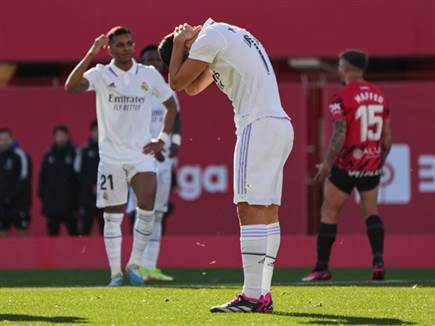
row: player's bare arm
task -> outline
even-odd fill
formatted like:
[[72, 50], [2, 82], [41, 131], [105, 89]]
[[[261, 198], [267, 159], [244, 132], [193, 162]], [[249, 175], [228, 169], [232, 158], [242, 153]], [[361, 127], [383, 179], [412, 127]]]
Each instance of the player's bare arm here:
[[391, 124], [390, 120], [384, 120], [382, 134], [382, 163], [384, 164], [388, 156], [391, 149], [392, 143], [392, 133]]
[[108, 43], [108, 39], [105, 34], [101, 34], [100, 36], [96, 38], [93, 44], [85, 56], [78, 64], [73, 70], [68, 77], [65, 84], [65, 90], [68, 92], [81, 92], [85, 91], [89, 88], [89, 84], [88, 80], [83, 77], [84, 73], [86, 72], [94, 57], [99, 53], [101, 49], [107, 47]]
[[335, 120], [333, 128], [333, 132], [328, 149], [326, 157], [323, 163], [318, 166], [318, 172], [314, 180], [318, 182], [323, 182], [325, 178], [329, 175], [333, 165], [345, 142], [347, 126], [346, 120]]
[[[161, 134], [169, 135], [172, 132], [177, 113], [177, 105], [174, 97], [173, 96], [163, 103], [166, 109], [166, 112], [164, 120], [164, 124], [162, 129]], [[144, 146], [143, 151], [146, 154], [155, 154], [161, 152], [164, 146], [165, 142], [160, 136], [159, 139], [148, 144]]]
[[[181, 62], [184, 56], [183, 52], [176, 48], [180, 48], [182, 51], [182, 47], [177, 47], [174, 39], [174, 49], [172, 54], [171, 63], [169, 69], [169, 80], [171, 88], [175, 91], [179, 91], [184, 90], [192, 83], [198, 79], [204, 71], [208, 70], [208, 63], [201, 61], [193, 59], [187, 59], [183, 62]], [[200, 78], [193, 88], [201, 89], [197, 87], [203, 83], [200, 82], [204, 79]], [[208, 84], [203, 84], [201, 91], [212, 83], [212, 77]], [[193, 95], [193, 92], [189, 93]], [[200, 92], [196, 92], [197, 95]]]
[[186, 44], [192, 41], [199, 33], [201, 29], [200, 26], [194, 27], [185, 24], [177, 27], [174, 32], [174, 42], [171, 59], [169, 67], [169, 82], [172, 89], [176, 91], [183, 90], [198, 78], [206, 70], [208, 70], [208, 63], [199, 60], [189, 59], [184, 60], [186, 52]]
[[210, 70], [206, 69], [196, 79], [185, 88], [185, 92], [190, 96], [194, 96], [200, 93], [208, 87], [213, 81], [213, 76]]

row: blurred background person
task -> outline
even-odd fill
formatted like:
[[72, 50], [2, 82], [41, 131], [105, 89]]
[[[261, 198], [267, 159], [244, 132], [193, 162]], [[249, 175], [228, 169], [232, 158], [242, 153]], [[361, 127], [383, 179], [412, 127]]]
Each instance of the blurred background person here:
[[74, 163], [76, 152], [74, 147], [70, 140], [69, 131], [67, 127], [63, 126], [56, 126], [53, 130], [54, 143], [44, 156], [41, 167], [39, 181], [39, 196], [42, 202], [42, 211], [47, 220], [47, 231], [50, 236], [58, 236], [60, 233], [60, 224], [64, 223], [69, 235], [77, 235], [77, 217], [75, 216], [77, 205], [77, 181], [74, 169]]
[[90, 138], [88, 144], [76, 153], [75, 168], [78, 178], [78, 198], [79, 212], [78, 231], [80, 235], [90, 235], [92, 230], [93, 223], [95, 218], [97, 219], [100, 234], [103, 234], [104, 223], [103, 210], [96, 207], [96, 194], [97, 172], [99, 161], [98, 138], [98, 127], [97, 120], [93, 120], [90, 125]]
[[29, 154], [22, 149], [16, 141], [14, 145], [16, 149], [17, 149], [25, 154], [26, 161], [27, 167], [27, 176], [23, 180], [23, 185], [20, 189], [19, 193], [20, 201], [20, 209], [19, 214], [23, 224], [27, 224], [26, 226], [26, 230], [20, 230], [19, 233], [24, 235], [27, 234], [27, 230], [30, 225], [31, 221], [32, 198], [33, 194], [32, 189], [33, 181], [32, 183], [33, 177], [33, 163], [31, 158]]
[[26, 184], [25, 197], [25, 213], [29, 224], [30, 224], [32, 215], [31, 214], [33, 202], [33, 162], [29, 154], [27, 153], [26, 153], [28, 164], [29, 172]]
[[[154, 223], [153, 230], [149, 244], [145, 250], [142, 258], [140, 271], [142, 276], [145, 281], [173, 281], [173, 277], [165, 274], [157, 267], [157, 262], [159, 257], [161, 240], [163, 232], [163, 218], [168, 214], [169, 199], [172, 187], [172, 182], [175, 159], [178, 153], [181, 142], [181, 124], [178, 99], [177, 106], [178, 111], [171, 136], [171, 140], [165, 145], [164, 150], [156, 155], [157, 165], [157, 192], [155, 202], [156, 217]], [[146, 65], [153, 65], [161, 74], [163, 69], [163, 63], [158, 52], [158, 48], [156, 44], [151, 44], [144, 47], [140, 53], [140, 62]], [[156, 98], [153, 104], [151, 124], [151, 132], [153, 137], [157, 138], [163, 125], [165, 113], [165, 108]], [[136, 198], [133, 191], [130, 188], [127, 210], [128, 214], [134, 219], [134, 212], [136, 205]]]
[[0, 131], [0, 235], [6, 235], [12, 225], [17, 229], [19, 234], [24, 235], [29, 225], [29, 216], [28, 212], [30, 204], [29, 199], [29, 187], [30, 183], [29, 172], [29, 161], [27, 155], [17, 146], [15, 146], [11, 129], [3, 127]]

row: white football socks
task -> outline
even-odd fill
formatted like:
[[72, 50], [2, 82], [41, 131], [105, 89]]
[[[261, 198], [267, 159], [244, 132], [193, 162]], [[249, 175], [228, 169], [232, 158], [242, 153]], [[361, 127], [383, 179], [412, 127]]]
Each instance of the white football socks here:
[[262, 295], [265, 295], [271, 291], [271, 285], [273, 274], [274, 266], [279, 248], [280, 244], [280, 226], [279, 222], [267, 225], [267, 247], [265, 260], [264, 265], [262, 283]]
[[256, 225], [249, 225], [241, 226], [241, 235], [240, 239], [241, 243], [241, 251], [244, 275], [243, 294], [250, 298], [259, 299], [261, 295], [263, 271], [267, 245], [267, 229], [265, 224], [260, 224]]
[[136, 208], [136, 215], [134, 227], [133, 232], [133, 242], [131, 254], [129, 261], [127, 266], [133, 266], [138, 268], [141, 262], [142, 257], [146, 246], [151, 236], [153, 227], [155, 214], [154, 211], [149, 211]]
[[148, 245], [146, 247], [142, 258], [141, 265], [142, 266], [148, 269], [155, 269], [157, 266], [157, 261], [159, 256], [160, 246], [162, 234], [162, 222], [164, 213], [160, 212], [156, 212], [154, 224], [152, 234], [149, 241]]
[[110, 268], [112, 278], [122, 276], [121, 263], [121, 252], [122, 238], [121, 225], [123, 218], [123, 213], [106, 213], [105, 211], [104, 216], [105, 225], [104, 223], [104, 238], [105, 246]]

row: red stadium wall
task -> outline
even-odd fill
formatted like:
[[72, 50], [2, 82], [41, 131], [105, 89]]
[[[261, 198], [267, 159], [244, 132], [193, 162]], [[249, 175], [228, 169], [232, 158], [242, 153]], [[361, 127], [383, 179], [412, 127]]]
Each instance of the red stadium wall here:
[[[415, 82], [413, 83], [379, 83], [380, 88], [385, 92], [390, 102], [393, 133], [393, 148], [386, 166], [386, 171], [381, 182], [380, 197], [380, 214], [384, 220], [387, 233], [416, 234], [435, 234], [435, 221], [434, 217], [435, 207], [435, 147], [433, 123], [435, 119], [435, 101], [433, 95], [435, 91], [435, 82]], [[339, 230], [343, 233], [364, 233], [364, 222], [360, 216], [358, 205], [354, 197], [349, 201], [341, 215]], [[325, 90], [325, 103], [324, 107], [325, 125], [325, 140], [329, 139], [331, 125], [326, 101], [339, 86], [327, 86]]]
[[[164, 2], [81, 0], [4, 1], [0, 6], [0, 62], [64, 62], [79, 61], [95, 37], [115, 25], [126, 25], [133, 31], [138, 49], [151, 42], [157, 42], [181, 22], [200, 24], [210, 16], [219, 21], [227, 21], [247, 28], [260, 39], [273, 59], [305, 56], [334, 57], [344, 48], [360, 48], [377, 57], [434, 56], [435, 8], [432, 0], [380, 0], [376, 1], [340, 0], [321, 1], [317, 0], [294, 1], [272, 0], [266, 2], [222, 1], [210, 11], [210, 2], [198, 0]], [[180, 96], [183, 114], [183, 147], [179, 160], [179, 189], [173, 198], [177, 209], [168, 221], [159, 264], [164, 267], [240, 267], [238, 225], [232, 199], [232, 157], [235, 138], [230, 102], [213, 87], [197, 97]], [[435, 251], [429, 251], [435, 244], [435, 200], [435, 144], [432, 125], [435, 120], [434, 102], [435, 82], [380, 84], [391, 101], [395, 149], [382, 185], [380, 210], [386, 226], [387, 235], [385, 247], [386, 262], [389, 267], [435, 267]], [[19, 143], [34, 159], [34, 197], [30, 238], [0, 238], [0, 268], [106, 268], [107, 264], [101, 237], [78, 238], [62, 237], [55, 239], [45, 237], [45, 225], [36, 193], [41, 157], [51, 142], [51, 128], [60, 123], [69, 126], [75, 144], [83, 145], [87, 140], [89, 123], [95, 116], [93, 94], [69, 95], [59, 88], [1, 88], [0, 126], [12, 127]], [[281, 83], [282, 102], [292, 118], [296, 133], [295, 146], [286, 168], [281, 216], [283, 236], [278, 266], [311, 266], [315, 257], [315, 238], [307, 235], [306, 178], [307, 132], [313, 123], [307, 120], [304, 89], [299, 84]], [[343, 211], [332, 262], [332, 266], [351, 267], [369, 266], [371, 258], [363, 220], [360, 216], [356, 202], [352, 198]], [[131, 240], [127, 235], [123, 247], [123, 258], [127, 259]], [[327, 85], [324, 90], [325, 103], [337, 86]], [[330, 124], [325, 110], [325, 139], [329, 138]], [[109, 58], [102, 53], [97, 60]]]
[[181, 23], [201, 24], [210, 16], [219, 21], [226, 21], [247, 28], [261, 40], [272, 57], [326, 56], [335, 57], [343, 48], [356, 47], [366, 50], [373, 56], [406, 56], [435, 55], [433, 43], [435, 29], [433, 23], [435, 16], [435, 8], [432, 0], [379, 0], [375, 1], [341, 0], [330, 0], [326, 1], [312, 0], [286, 1], [280, 0], [258, 1], [233, 1], [223, 0], [211, 7], [209, 1], [196, 0], [176, 1], [148, 1], [134, 0], [118, 1], [96, 0], [91, 1], [77, 0], [16, 0], [2, 2], [0, 13], [0, 42], [3, 46], [0, 52], [0, 61], [75, 61], [81, 58], [95, 37], [117, 25], [127, 25], [133, 32], [139, 47], [151, 42], [157, 42]]
[[[231, 107], [227, 99], [213, 87], [204, 94], [193, 98], [181, 95], [184, 141], [179, 163], [179, 194], [174, 196], [177, 211], [168, 221], [168, 234], [234, 234], [238, 232], [235, 210], [232, 204], [232, 155], [235, 138]], [[431, 96], [435, 90], [435, 82], [418, 83], [391, 83], [381, 84], [391, 102], [394, 141], [396, 145], [396, 152], [389, 165], [392, 178], [383, 183], [381, 194], [381, 214], [384, 218], [389, 233], [408, 234], [435, 233], [435, 221], [432, 213], [435, 209], [433, 198], [435, 191], [435, 155], [432, 123], [435, 119], [434, 103]], [[7, 88], [0, 90], [1, 110], [1, 125], [11, 126], [21, 146], [30, 154], [34, 161], [34, 189], [36, 194], [38, 173], [42, 155], [51, 142], [51, 130], [54, 125], [63, 123], [69, 126], [75, 143], [82, 145], [87, 139], [89, 121], [95, 116], [93, 94], [71, 95], [58, 88]], [[281, 84], [281, 92], [284, 105], [292, 118], [296, 133], [295, 147], [287, 165], [281, 216], [284, 234], [304, 234], [306, 230], [305, 157], [306, 125], [304, 109], [304, 93], [301, 86], [294, 84]], [[359, 215], [356, 201], [351, 199], [343, 212], [340, 233], [365, 233], [364, 224]], [[31, 235], [46, 235], [44, 221], [40, 213], [40, 201], [34, 196]], [[331, 95], [337, 86], [327, 86], [325, 90], [325, 100]], [[325, 126], [330, 129], [329, 117], [325, 111]]]
[[[179, 171], [183, 173], [180, 189], [174, 199], [177, 206], [175, 214], [168, 220], [168, 234], [163, 241], [160, 265], [164, 267], [237, 267], [240, 263], [238, 252], [238, 229], [234, 207], [232, 203], [231, 178], [232, 153], [235, 138], [231, 107], [227, 99], [212, 87], [203, 95], [193, 98], [181, 96], [184, 127], [184, 141], [179, 163]], [[394, 143], [408, 145], [409, 156], [399, 157], [391, 164], [394, 177], [387, 183], [383, 193], [381, 210], [386, 226], [386, 260], [389, 267], [435, 267], [435, 258], [429, 249], [434, 245], [435, 224], [432, 213], [435, 209], [433, 198], [435, 174], [431, 165], [435, 159], [431, 122], [435, 120], [432, 97], [435, 90], [435, 83], [389, 83], [380, 85], [390, 99], [393, 115]], [[8, 88], [0, 90], [1, 110], [1, 124], [12, 127], [20, 144], [33, 156], [35, 169], [34, 188], [35, 190], [41, 157], [51, 141], [51, 129], [54, 124], [65, 123], [70, 127], [74, 141], [80, 145], [86, 141], [89, 121], [94, 117], [94, 100], [91, 94], [71, 95], [58, 88]], [[281, 217], [283, 234], [279, 266], [310, 266], [315, 259], [315, 237], [306, 236], [306, 159], [306, 125], [304, 92], [300, 84], [280, 84], [284, 106], [292, 117], [296, 132], [295, 148], [287, 165]], [[15, 237], [1, 239], [0, 268], [107, 268], [102, 239], [98, 237], [50, 239], [42, 236], [45, 232], [39, 201], [35, 197], [31, 233], [37, 236], [20, 239]], [[343, 213], [332, 262], [332, 266], [361, 267], [370, 265], [370, 253], [363, 223], [354, 200], [350, 200]], [[409, 192], [402, 188], [397, 191], [390, 190], [396, 179], [404, 175], [410, 180]], [[123, 250], [126, 260], [130, 247], [130, 238], [126, 237]], [[338, 87], [332, 85], [325, 88], [325, 99]], [[409, 160], [409, 170], [393, 164]], [[325, 111], [325, 126], [330, 125]]]
[[[183, 125], [183, 145], [179, 160], [179, 184], [178, 195], [174, 199], [176, 206], [175, 214], [169, 219], [167, 226], [168, 234], [238, 234], [238, 224], [232, 199], [232, 164], [235, 139], [233, 116], [231, 105], [227, 98], [212, 86], [205, 93], [193, 98], [180, 94]], [[90, 94], [71, 95], [58, 88], [7, 88], [0, 90], [1, 110], [1, 124], [12, 128], [21, 147], [30, 154], [34, 162], [34, 194], [31, 235], [45, 235], [45, 222], [40, 213], [41, 209], [39, 200], [36, 196], [39, 169], [42, 156], [51, 143], [51, 131], [54, 125], [61, 123], [69, 126], [74, 143], [81, 145], [87, 141], [89, 123], [95, 116], [94, 96]], [[282, 213], [283, 233], [304, 233], [306, 228], [305, 171], [305, 133], [304, 92], [302, 86], [295, 84], [281, 84], [280, 89], [284, 106], [292, 118], [296, 133], [294, 150], [286, 167]]]

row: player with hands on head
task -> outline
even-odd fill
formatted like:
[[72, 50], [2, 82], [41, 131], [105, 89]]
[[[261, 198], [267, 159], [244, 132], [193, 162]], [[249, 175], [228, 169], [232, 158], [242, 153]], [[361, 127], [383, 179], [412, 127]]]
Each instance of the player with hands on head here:
[[210, 312], [271, 312], [273, 308], [271, 290], [271, 282], [280, 242], [279, 208], [281, 204], [281, 199], [284, 165], [292, 149], [294, 136], [290, 119], [282, 107], [276, 79], [272, 65], [262, 44], [247, 30], [234, 25], [208, 19], [203, 26], [180, 25], [160, 43], [159, 50], [162, 59], [169, 67], [169, 82], [174, 91], [184, 90], [188, 94], [193, 96], [203, 92], [213, 81], [225, 93], [232, 102], [234, 111], [237, 137], [234, 162], [234, 202], [237, 206], [241, 237], [241, 252], [244, 275], [244, 283], [242, 293], [229, 302], [211, 308]]

